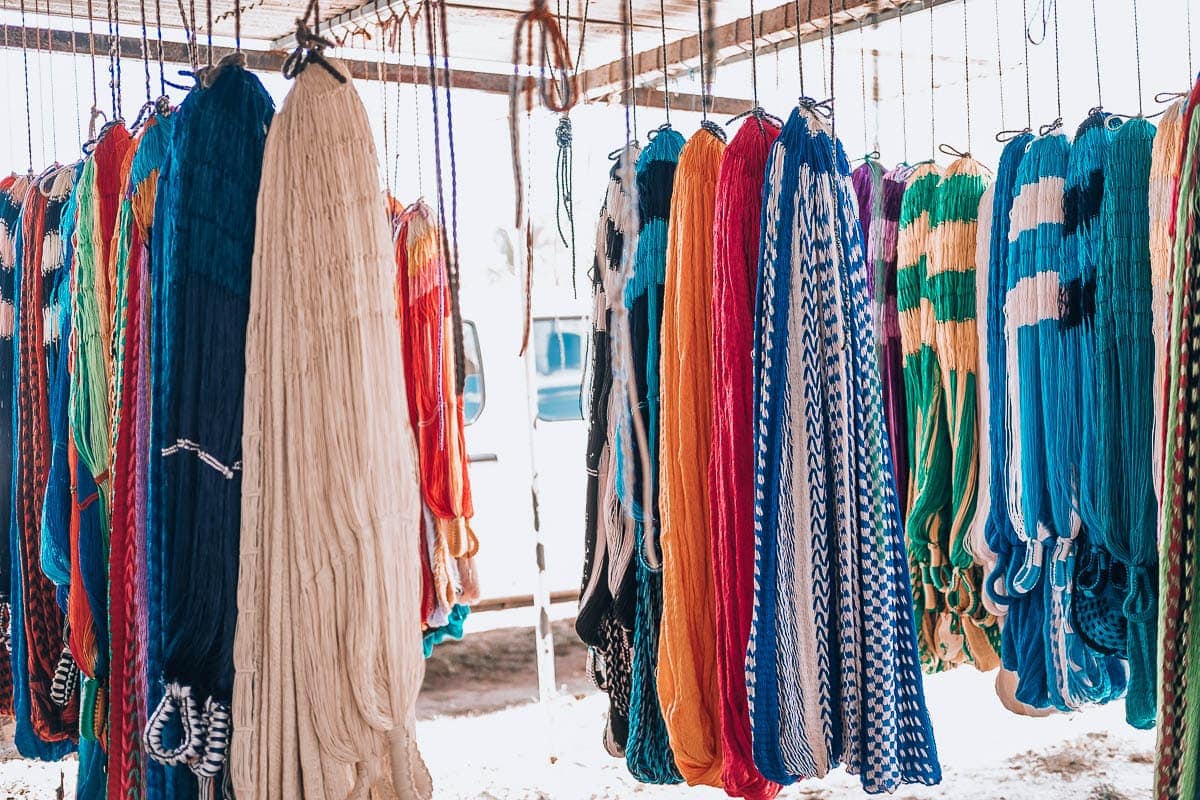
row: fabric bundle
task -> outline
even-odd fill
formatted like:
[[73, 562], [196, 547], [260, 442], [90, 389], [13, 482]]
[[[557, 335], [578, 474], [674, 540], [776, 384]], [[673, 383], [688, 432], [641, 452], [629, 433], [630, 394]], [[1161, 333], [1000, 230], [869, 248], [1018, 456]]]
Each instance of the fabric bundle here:
[[595, 254], [591, 274], [593, 294], [591, 386], [588, 395], [588, 432], [584, 554], [580, 599], [575, 624], [576, 633], [589, 648], [589, 672], [598, 688], [609, 696], [609, 705], [604, 738], [606, 750], [614, 757], [623, 757], [628, 737], [632, 658], [632, 633], [635, 617], [636, 595], [632, 524], [621, 512], [616, 492], [619, 421], [629, 415], [615, 384], [621, 370], [615, 361], [618, 314], [624, 310], [624, 285], [632, 266], [637, 237], [637, 214], [634, 169], [639, 153], [636, 145], [628, 145], [614, 161], [596, 234]]
[[[152, 424], [151, 503], [156, 524], [162, 525], [164, 581], [162, 677], [164, 695], [156, 708], [151, 709], [146, 729], [149, 754], [164, 764], [189, 768], [205, 793], [220, 783], [229, 744], [240, 529], [241, 483], [242, 384], [257, 200], [264, 142], [274, 106], [258, 79], [239, 66], [227, 64], [207, 75], [179, 109], [174, 139], [157, 192], [157, 253], [154, 322], [155, 372], [152, 385], [156, 403]], [[164, 728], [179, 724], [181, 744], [172, 747]]]
[[[401, 343], [394, 315], [395, 264], [367, 114], [353, 85], [315, 65], [300, 73], [271, 128], [264, 155], [247, 329], [241, 535], [233, 708], [232, 785], [238, 797], [341, 797], [389, 787], [402, 798], [429, 798], [433, 788], [415, 742], [415, 701], [422, 677], [419, 547], [421, 507], [416, 447], [407, 419]], [[345, 75], [345, 67], [330, 59], [332, 70]], [[293, 652], [293, 659], [279, 661], [279, 652]]]
[[941, 775], [923, 694], [907, 574], [882, 408], [871, 296], [849, 169], [840, 146], [812, 110], [794, 110], [772, 150], [766, 184], [754, 354], [756, 422], [755, 605], [747, 658], [747, 679], [755, 762], [765, 777], [782, 784], [825, 774], [840, 762], [859, 775], [868, 791], [890, 791], [907, 782], [936, 783]]
[[1092, 528], [1096, 538], [1125, 574], [1127, 589], [1121, 605], [1127, 624], [1126, 655], [1130, 666], [1125, 718], [1133, 727], [1148, 728], [1154, 725], [1156, 711], [1157, 515], [1152, 466], [1154, 353], [1149, 236], [1149, 180], [1155, 127], [1144, 119], [1133, 119], [1123, 124], [1112, 142], [1105, 181], [1100, 254], [1097, 264], [1096, 296], [1095, 449], [1098, 456], [1085, 491], [1084, 506], [1095, 510], [1098, 524]]
[[685, 782], [722, 787], [714, 608], [715, 587], [711, 549], [708, 469], [712, 448], [713, 225], [718, 177], [725, 141], [707, 127], [700, 127], [680, 152], [671, 201], [665, 271], [661, 334], [660, 497], [662, 568], [662, 606], [657, 675], [657, 690], [675, 762]]
[[662, 580], [657, 505], [660, 416], [660, 329], [663, 312], [663, 291], [668, 239], [668, 223], [677, 162], [685, 142], [682, 135], [670, 128], [660, 129], [639, 156], [636, 172], [639, 230], [632, 274], [625, 287], [624, 300], [628, 315], [633, 368], [632, 380], [640, 403], [633, 413], [640, 414], [647, 441], [645, 454], [635, 437], [631, 448], [636, 458], [632, 484], [620, 488], [636, 524], [635, 554], [637, 595], [633, 638], [629, 736], [625, 755], [631, 773], [643, 782], [664, 784], [681, 781], [673, 756], [657, 693], [656, 680], [662, 600]]
[[745, 650], [750, 630], [754, 590], [753, 377], [751, 356], [754, 340], [754, 312], [763, 189], [768, 155], [779, 130], [769, 119], [747, 119], [725, 149], [717, 180], [714, 219], [712, 312], [712, 439], [708, 478], [715, 594], [716, 675], [720, 700], [721, 780], [729, 795], [764, 800], [777, 794], [779, 786], [765, 780], [754, 766], [745, 683]]
[[397, 271], [396, 292], [404, 360], [409, 418], [412, 430], [416, 432], [423, 500], [433, 524], [426, 525], [422, 538], [422, 619], [427, 655], [438, 632], [460, 638], [469, 603], [478, 599], [479, 592], [473, 560], [479, 544], [470, 526], [473, 508], [467, 470], [462, 397], [455, 390], [456, 367], [451, 326], [449, 280], [443, 255], [441, 230], [436, 226], [434, 212], [421, 200], [398, 216], [395, 237]]

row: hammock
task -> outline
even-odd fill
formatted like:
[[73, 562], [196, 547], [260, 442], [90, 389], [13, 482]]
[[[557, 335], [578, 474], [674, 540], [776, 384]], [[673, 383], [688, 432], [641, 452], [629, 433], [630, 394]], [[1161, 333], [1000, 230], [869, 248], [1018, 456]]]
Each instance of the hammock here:
[[1006, 448], [1009, 460], [1006, 494], [1016, 540], [1007, 571], [1005, 593], [1010, 598], [1003, 647], [1013, 658], [1005, 665], [1019, 675], [1016, 699], [1034, 708], [1061, 707], [1063, 699], [1051, 695], [1050, 657], [1046, 641], [1049, 619], [1046, 598], [1049, 584], [1043, 568], [1054, 531], [1046, 478], [1046, 454], [1042, 402], [1044, 385], [1040, 366], [1040, 338], [1058, 336], [1058, 271], [1063, 229], [1063, 190], [1071, 145], [1064, 134], [1055, 133], [1033, 140], [1018, 169], [1010, 218], [1007, 287], [1004, 310], [1007, 381]]
[[1125, 573], [1128, 588], [1121, 605], [1128, 627], [1126, 652], [1129, 670], [1126, 719], [1134, 728], [1153, 728], [1156, 714], [1155, 677], [1157, 666], [1157, 513], [1152, 471], [1153, 435], [1152, 383], [1154, 350], [1151, 293], [1148, 191], [1155, 127], [1144, 119], [1133, 119], [1124, 124], [1113, 139], [1107, 164], [1096, 284], [1095, 327], [1095, 437], [1090, 441], [1097, 454], [1089, 506], [1094, 506], [1100, 525], [1092, 529], [1097, 540]]
[[118, 346], [114, 357], [113, 492], [110, 574], [121, 578], [110, 582], [109, 602], [113, 653], [109, 717], [108, 766], [108, 796], [113, 797], [140, 797], [148, 776], [141, 739], [148, 712], [146, 700], [148, 685], [142, 670], [146, 662], [147, 637], [144, 574], [145, 539], [144, 510], [136, 500], [136, 470], [146, 459], [136, 440], [136, 429], [146, 421], [140, 395], [144, 354], [150, 346], [143, 336], [143, 320], [149, 310], [149, 244], [158, 172], [164, 161], [173, 128], [167, 117], [153, 116], [143, 128], [131, 157], [128, 181], [118, 216], [118, 235], [123, 238], [119, 248], [127, 254], [117, 273], [117, 294], [120, 310], [115, 325]]
[[978, 342], [976, 323], [975, 261], [979, 203], [986, 184], [984, 166], [967, 155], [950, 164], [938, 186], [930, 235], [930, 255], [922, 291], [922, 302], [928, 295], [934, 319], [933, 343], [942, 384], [941, 391], [949, 446], [943, 479], [950, 483], [945, 522], [930, 573], [944, 613], [937, 632], [938, 658], [947, 665], [969, 661], [982, 671], [989, 671], [999, 665], [1000, 628], [981, 600], [984, 575], [970, 546], [969, 530], [976, 511], [978, 468], [977, 402]]
[[1155, 800], [1195, 797], [1200, 784], [1200, 684], [1187, 678], [1197, 670], [1196, 632], [1192, 629], [1198, 613], [1197, 524], [1194, 488], [1200, 479], [1194, 454], [1200, 443], [1200, 410], [1189, 365], [1200, 349], [1200, 330], [1195, 323], [1195, 309], [1200, 307], [1200, 275], [1194, 255], [1200, 245], [1200, 158], [1200, 116], [1195, 113], [1200, 97], [1200, 82], [1193, 87], [1183, 112], [1177, 186], [1173, 193], [1171, 226], [1168, 233], [1173, 242], [1168, 274], [1170, 298], [1165, 396], [1164, 453], [1161, 528], [1160, 658], [1158, 745], [1156, 749]]
[[716, 590], [716, 669], [720, 706], [722, 781], [728, 794], [759, 800], [768, 800], [779, 791], [778, 785], [766, 781], [754, 766], [746, 691], [745, 652], [750, 630], [754, 592], [753, 377], [751, 356], [754, 340], [754, 295], [757, 278], [762, 199], [768, 154], [779, 130], [771, 120], [755, 118], [744, 121], [722, 156], [716, 190], [712, 311], [712, 451], [709, 463], [708, 497], [711, 507], [712, 557]]
[[417, 437], [422, 495], [433, 521], [427, 532], [434, 607], [422, 613], [426, 628], [446, 628], [456, 607], [465, 615], [466, 603], [479, 599], [473, 559], [479, 544], [469, 524], [473, 513], [463, 429], [462, 397], [456, 394], [454, 385], [455, 367], [448, 277], [442, 252], [442, 232], [436, 225], [434, 213], [422, 200], [399, 215], [396, 237], [396, 291], [405, 371], [410, 424]]
[[787, 785], [802, 777], [822, 776], [842, 761], [871, 792], [892, 791], [905, 782], [937, 783], [941, 776], [921, 683], [906, 565], [884, 426], [871, 304], [857, 215], [844, 153], [812, 110], [795, 109], [772, 149], [766, 182], [754, 352], [756, 417], [755, 602], [746, 665], [755, 762], [766, 778]]
[[[424, 670], [420, 636], [420, 499], [415, 441], [407, 423], [400, 337], [395, 321], [395, 263], [368, 116], [354, 87], [317, 65], [301, 71], [271, 127], [264, 154], [247, 332], [243, 451], [243, 492], [233, 708], [232, 785], [238, 797], [320, 798], [358, 796], [390, 787], [403, 799], [431, 797], [433, 788], [415, 741], [415, 702]], [[329, 58], [333, 71], [345, 76], [347, 67]], [[281, 692], [297, 702], [279, 704]], [[273, 654], [293, 653], [281, 662]]]
[[624, 757], [628, 737], [633, 627], [636, 598], [634, 579], [632, 522], [623, 516], [616, 496], [618, 423], [629, 414], [615, 382], [621, 371], [617, 358], [617, 318], [624, 308], [622, 298], [637, 239], [637, 214], [633, 171], [639, 152], [634, 144], [619, 153], [611, 169], [603, 207], [597, 227], [595, 254], [591, 275], [594, 299], [591, 376], [588, 410], [587, 481], [586, 488], [584, 558], [580, 600], [574, 628], [589, 648], [588, 670], [597, 687], [610, 697], [604, 737], [606, 750], [614, 757]]
[[[146, 721], [147, 754], [164, 764], [191, 769], [205, 796], [221, 784], [229, 745], [241, 497], [242, 382], [257, 198], [264, 143], [274, 106], [257, 77], [237, 65], [225, 64], [208, 73], [179, 108], [171, 150], [163, 167], [156, 214], [162, 236], [156, 289], [153, 390], [156, 398], [151, 476], [163, 545], [162, 670], [163, 696]], [[178, 745], [163, 733], [167, 725], [181, 726]]]
[[662, 604], [657, 675], [657, 689], [672, 752], [681, 775], [689, 785], [722, 786], [714, 609], [714, 585], [707, 476], [712, 436], [713, 223], [718, 173], [725, 142], [708, 127], [700, 127], [680, 152], [672, 193], [663, 297], [661, 335], [660, 498], [662, 565]]
[[45, 469], [49, 454], [43, 324], [42, 236], [48, 199], [31, 179], [12, 187], [11, 203], [21, 199], [20, 209], [10, 217], [16, 232], [13, 279], [14, 295], [13, 496], [11, 536], [11, 650], [16, 724], [14, 738], [18, 751], [27, 758], [57, 760], [75, 748], [70, 736], [78, 730], [79, 705], [56, 703], [52, 684], [63, 652], [63, 615], [57, 603], [55, 587], [40, 569], [40, 498], [44, 489]]
[[[1061, 707], [1073, 709], [1118, 698], [1125, 688], [1124, 666], [1112, 655], [1117, 648], [1105, 642], [1109, 621], [1094, 577], [1077, 586], [1079, 576], [1099, 564], [1091, 537], [1095, 520], [1084, 523], [1088, 516], [1082, 504], [1082, 485], [1093, 459], [1095, 438], [1087, 431], [1096, 400], [1091, 379], [1095, 371], [1095, 305], [1096, 267], [1102, 251], [1099, 220], [1104, 192], [1106, 162], [1111, 165], [1108, 115], [1097, 111], [1081, 124], [1069, 156], [1064, 187], [1063, 247], [1059, 267], [1058, 330], [1041, 340], [1041, 364], [1050, 383], [1042, 396], [1046, 431], [1047, 484], [1056, 537], [1050, 559], [1046, 598], [1048, 621], [1046, 644], [1050, 660], [1048, 672]], [[1078, 376], [1065, 381], [1055, 380], [1055, 376]]]

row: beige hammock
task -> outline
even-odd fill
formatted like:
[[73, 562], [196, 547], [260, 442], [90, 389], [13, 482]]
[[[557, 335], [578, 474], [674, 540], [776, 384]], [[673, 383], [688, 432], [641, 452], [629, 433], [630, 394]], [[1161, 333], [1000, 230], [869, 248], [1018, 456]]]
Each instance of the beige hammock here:
[[234, 788], [239, 800], [378, 798], [429, 799], [432, 783], [416, 745], [414, 704], [424, 672], [421, 642], [419, 544], [421, 509], [414, 442], [408, 421], [393, 286], [395, 266], [375, 150], [365, 109], [351, 82], [342, 83], [316, 63], [299, 74], [267, 137], [259, 201], [246, 356], [242, 532], [235, 655], [234, 728], [231, 764]]

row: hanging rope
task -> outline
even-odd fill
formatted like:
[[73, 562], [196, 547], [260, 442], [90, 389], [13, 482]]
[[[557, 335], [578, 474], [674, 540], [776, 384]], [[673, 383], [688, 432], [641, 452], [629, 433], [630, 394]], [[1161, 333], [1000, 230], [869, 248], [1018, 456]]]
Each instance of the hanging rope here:
[[898, 34], [901, 89], [900, 97], [902, 122], [903, 157], [906, 165], [909, 161], [908, 119], [907, 110], [907, 86], [905, 64], [904, 19], [905, 15], [902, 8], [897, 20]]
[[936, 151], [937, 144], [936, 131], [936, 105], [935, 76], [935, 48], [934, 25], [934, 6], [929, 4], [929, 38], [930, 114], [931, 151]]
[[1101, 73], [1101, 63], [1099, 42], [1096, 0], [1091, 0], [1091, 12], [1094, 52], [1096, 75], [1097, 99], [1097, 109], [1103, 109], [1103, 99]]
[[794, 6], [796, 18], [796, 31], [795, 36], [797, 55], [800, 90], [801, 97], [807, 96], [803, 56], [802, 40], [800, 28], [800, 4], [799, 0], [794, 0]]
[[967, 155], [971, 153], [973, 149], [972, 143], [971, 96], [971, 71], [969, 53], [969, 43], [968, 0], [963, 0], [963, 11], [962, 15], [964, 46], [964, 84], [966, 115]]
[[1001, 125], [1002, 130], [1007, 130], [1007, 118], [1005, 96], [1004, 63], [1002, 50], [1001, 19], [999, 5], [1000, 0], [994, 0], [993, 5], [996, 40], [996, 57], [998, 70], [999, 98]]
[[[708, 44], [705, 37], [704, 10], [702, 0], [696, 0], [699, 63], [701, 80], [701, 113], [703, 121], [707, 121], [709, 109], [711, 102], [711, 73], [706, 51]], [[755, 104], [757, 104], [756, 76], [752, 74], [752, 88]], [[753, 64], [756, 44], [752, 42], [752, 73], [757, 70]], [[753, 38], [753, 20], [751, 22]], [[711, 8], [712, 0], [708, 0]]]
[[661, 37], [659, 58], [663, 76], [663, 96], [665, 120], [665, 125], [669, 128], [671, 124], [670, 115], [670, 90], [667, 57], [667, 48], [665, 28], [665, 17], [664, 0], [659, 0], [660, 21], [660, 33]]
[[[1140, 32], [1140, 25], [1137, 0], [1131, 0], [1132, 9], [1136, 74], [1138, 97], [1138, 118], [1144, 117], [1144, 99], [1143, 94]], [[1057, 52], [1057, 34], [1058, 30], [1057, 7], [1056, 3], [1055, 10], [1056, 50]]]
[[25, 0], [20, 0], [20, 16], [22, 29], [21, 40], [24, 85], [27, 144], [28, 172], [31, 178], [33, 174], [32, 123], [28, 56], [27, 25]]

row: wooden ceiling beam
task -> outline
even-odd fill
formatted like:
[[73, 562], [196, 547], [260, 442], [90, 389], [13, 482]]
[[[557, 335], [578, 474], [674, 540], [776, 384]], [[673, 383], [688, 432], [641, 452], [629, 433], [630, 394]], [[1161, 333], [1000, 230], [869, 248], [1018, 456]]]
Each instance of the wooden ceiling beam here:
[[[734, 63], [749, 58], [752, 51], [752, 42], [755, 38], [760, 49], [794, 42], [798, 27], [802, 43], [829, 36], [830, 25], [835, 33], [857, 29], [860, 19], [872, 24], [905, 14], [950, 2], [952, 0], [814, 0], [811, 6], [805, 2], [798, 18], [797, 3], [791, 2], [757, 13], [753, 30], [749, 16], [719, 26], [705, 35], [714, 37], [717, 65]], [[619, 59], [580, 73], [582, 95], [589, 99], [601, 98], [620, 91], [626, 79], [624, 63]], [[696, 69], [699, 63], [700, 49], [698, 35], [693, 34], [668, 43], [666, 47], [667, 74], [677, 76]], [[632, 58], [634, 83], [638, 84], [660, 80], [663, 72], [661, 47], [637, 52]]]
[[[40, 40], [42, 48], [61, 53], [77, 52], [83, 58], [89, 51], [89, 32], [0, 24], [0, 42], [7, 42], [9, 49], [20, 49], [23, 40], [31, 50]], [[453, 89], [505, 95], [509, 93], [512, 74], [456, 69], [451, 71]], [[429, 84], [429, 70], [424, 64], [419, 66], [388, 64], [384, 70], [384, 81], [399, 84]], [[247, 69], [259, 72], [278, 72], [288, 54], [285, 50], [245, 50]], [[355, 79], [373, 81], [379, 78], [378, 62], [373, 60], [341, 59]], [[177, 65], [190, 65], [188, 46], [182, 42], [163, 40], [162, 45], [164, 62]], [[128, 62], [140, 62], [142, 58], [141, 38], [123, 36], [118, 39], [120, 57]], [[739, 113], [750, 106], [746, 101], [730, 98], [713, 98], [715, 113]], [[639, 89], [637, 93], [638, 106], [663, 108], [664, 96], [661, 90]], [[699, 108], [700, 99], [698, 95], [671, 93], [671, 107], [682, 109]], [[106, 60], [110, 45], [109, 34], [96, 32], [93, 44], [100, 60]], [[233, 50], [214, 46], [213, 63]], [[152, 61], [157, 58], [158, 40], [150, 43]], [[439, 82], [444, 81], [443, 71], [439, 68], [436, 72]]]

